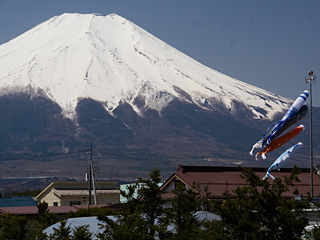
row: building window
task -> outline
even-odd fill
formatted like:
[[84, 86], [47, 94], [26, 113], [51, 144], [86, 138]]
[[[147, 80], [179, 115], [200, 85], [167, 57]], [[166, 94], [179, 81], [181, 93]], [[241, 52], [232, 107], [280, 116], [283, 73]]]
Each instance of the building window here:
[[58, 202], [53, 202], [53, 206], [58, 206]]
[[81, 205], [81, 202], [79, 201], [70, 201], [69, 204], [70, 206], [77, 205]]

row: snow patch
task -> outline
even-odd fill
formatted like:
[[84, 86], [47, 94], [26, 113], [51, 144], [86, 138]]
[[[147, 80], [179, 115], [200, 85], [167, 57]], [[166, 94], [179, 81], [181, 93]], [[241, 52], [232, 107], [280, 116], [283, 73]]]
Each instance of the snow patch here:
[[[154, 109], [160, 113], [175, 97], [187, 102], [196, 104], [200, 107], [210, 110], [216, 109], [216, 104], [221, 104], [232, 113], [239, 111], [234, 103], [236, 101], [243, 103], [254, 115], [256, 119], [265, 118], [272, 118], [277, 112], [286, 110], [292, 101], [227, 76], [203, 65], [165, 43], [126, 19], [114, 14], [103, 16], [95, 14], [62, 14], [40, 24], [14, 39], [0, 46], [0, 95], [20, 92], [34, 94], [44, 94], [60, 106], [65, 117], [72, 119], [77, 119], [75, 110], [80, 99], [89, 98], [102, 103], [106, 110], [111, 113], [122, 103], [128, 103], [141, 117], [146, 109]], [[145, 106], [139, 106], [134, 99], [144, 99]], [[261, 109], [267, 111], [262, 114]]]

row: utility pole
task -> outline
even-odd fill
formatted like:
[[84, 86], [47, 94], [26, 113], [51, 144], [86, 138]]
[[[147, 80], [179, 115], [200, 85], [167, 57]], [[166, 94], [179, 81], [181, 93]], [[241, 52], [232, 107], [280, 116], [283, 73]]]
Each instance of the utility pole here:
[[91, 194], [92, 178], [92, 145], [91, 143], [91, 147], [89, 151], [90, 153], [89, 169], [89, 198], [88, 205], [91, 205], [92, 204], [91, 199]]
[[91, 205], [92, 203], [92, 189], [93, 187], [94, 195], [94, 204], [97, 205], [97, 200], [95, 184], [94, 172], [93, 165], [93, 160], [92, 156], [93, 154], [92, 145], [91, 143], [91, 147], [89, 151], [90, 153], [89, 170], [89, 191], [88, 195], [89, 195], [88, 205]]
[[311, 191], [310, 189], [311, 197], [312, 199], [314, 195], [313, 194], [313, 132], [312, 127], [313, 129], [312, 122], [312, 84], [315, 83], [316, 76], [314, 75], [313, 71], [309, 71], [305, 78], [306, 84], [307, 82], [310, 86], [310, 185]]

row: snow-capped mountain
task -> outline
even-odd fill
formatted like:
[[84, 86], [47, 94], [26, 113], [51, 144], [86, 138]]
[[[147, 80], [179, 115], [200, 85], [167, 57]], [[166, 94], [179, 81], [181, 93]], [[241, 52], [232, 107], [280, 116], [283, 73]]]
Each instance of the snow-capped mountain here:
[[[255, 119], [270, 118], [287, 108], [290, 100], [232, 78], [209, 68], [192, 59], [150, 34], [131, 22], [115, 14], [104, 16], [89, 14], [65, 14], [51, 18], [14, 39], [0, 46], [0, 91], [1, 95], [20, 92], [36, 95], [44, 95], [56, 103], [62, 108], [64, 116], [70, 118], [76, 118], [76, 108], [79, 100], [88, 98], [101, 102], [106, 110], [111, 112], [118, 107], [120, 103], [129, 103], [138, 114], [142, 115], [145, 109], [154, 109], [160, 112], [171, 101], [176, 98], [187, 102], [194, 103], [203, 108], [212, 109], [222, 106], [232, 113], [238, 111], [235, 102], [241, 102], [252, 112]], [[135, 104], [138, 98], [140, 105]]]
[[[148, 175], [154, 167], [161, 168], [164, 173], [171, 174], [178, 164], [225, 165], [242, 162], [251, 165], [270, 165], [267, 161], [257, 163], [248, 152], [270, 124], [290, 107], [291, 100], [245, 83], [227, 76], [203, 65], [170, 46], [129, 21], [115, 14], [100, 16], [92, 14], [62, 14], [40, 24], [14, 39], [0, 46], [0, 176], [61, 176], [83, 177], [87, 156], [63, 155], [76, 152], [83, 152], [92, 143], [100, 160], [97, 164], [105, 176], [124, 180]], [[302, 149], [299, 161], [303, 162], [306, 157]], [[317, 121], [314, 127], [320, 129]], [[40, 156], [51, 156], [44, 159]], [[315, 148], [320, 144], [315, 142]], [[301, 134], [301, 138], [308, 138]]]

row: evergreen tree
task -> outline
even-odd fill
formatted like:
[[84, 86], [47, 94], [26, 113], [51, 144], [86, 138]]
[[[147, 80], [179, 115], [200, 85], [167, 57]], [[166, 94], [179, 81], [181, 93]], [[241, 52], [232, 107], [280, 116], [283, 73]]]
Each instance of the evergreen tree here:
[[37, 219], [32, 219], [28, 220], [28, 221], [26, 229], [27, 228], [26, 240], [45, 240], [47, 239], [47, 235], [42, 231], [47, 227], [44, 227], [44, 224]]
[[102, 240], [124, 240], [147, 239], [148, 230], [147, 229], [146, 223], [137, 210], [139, 202], [138, 198], [136, 194], [138, 188], [138, 184], [134, 184], [129, 186], [128, 184], [127, 191], [121, 191], [121, 195], [128, 201], [126, 203], [122, 204], [122, 208], [120, 212], [114, 212], [113, 216], [116, 216], [118, 220], [115, 222], [106, 216], [99, 216], [98, 219], [103, 221], [107, 224], [104, 228], [104, 233], [98, 234], [98, 238]]
[[54, 235], [50, 236], [50, 239], [59, 240], [70, 240], [70, 238], [71, 230], [69, 226], [66, 226], [66, 220], [62, 220], [64, 221], [61, 221], [59, 227], [57, 228], [53, 228], [54, 233], [52, 234]]
[[193, 240], [212, 239], [216, 240], [247, 239], [300, 239], [307, 224], [307, 219], [304, 214], [303, 210], [309, 207], [309, 200], [296, 201], [293, 197], [288, 199], [283, 196], [298, 180], [299, 169], [295, 167], [289, 176], [282, 179], [278, 178], [272, 181], [262, 180], [250, 169], [241, 169], [241, 176], [247, 184], [234, 190], [232, 195], [226, 190], [224, 202], [219, 205], [215, 204], [218, 210], [218, 215], [222, 216], [222, 221], [199, 221], [194, 214], [205, 205], [205, 209], [212, 209], [212, 204], [208, 199], [209, 193], [207, 188], [198, 190], [196, 184], [190, 189], [178, 182], [172, 192], [175, 196], [171, 201], [172, 207], [168, 209], [163, 209], [159, 186], [160, 178], [160, 172], [157, 168], [151, 173], [149, 180], [139, 179], [138, 183], [128, 187], [127, 191], [120, 192], [129, 201], [122, 205], [122, 209], [117, 216], [118, 220], [114, 221], [105, 216], [99, 218], [106, 222], [103, 233], [98, 236], [100, 240], [129, 240], [133, 239], [150, 240], [156, 237], [165, 240], [174, 239]]
[[84, 217], [99, 216], [103, 216], [113, 214], [113, 212], [112, 210], [108, 208], [91, 207], [89, 208], [84, 208], [78, 209], [78, 210], [74, 212], [69, 212], [71, 213], [67, 214], [66, 218], [75, 218]]
[[41, 202], [37, 204], [38, 210], [38, 215], [34, 217], [29, 219], [27, 222], [27, 227], [26, 239], [35, 240], [42, 240], [47, 239], [47, 235], [43, 233], [43, 230], [58, 221], [57, 215], [52, 213], [49, 213], [48, 208], [48, 204], [45, 202]]
[[311, 236], [305, 239], [320, 240], [320, 227], [318, 226], [316, 227], [313, 229], [312, 229], [311, 233], [307, 234]]
[[44, 200], [44, 202], [39, 202], [37, 205], [38, 210], [38, 214], [41, 216], [46, 215], [44, 214], [48, 213], [48, 202], [47, 204]]
[[270, 183], [269, 181], [260, 179], [260, 177], [255, 174], [252, 169], [247, 169], [241, 168], [241, 177], [247, 182], [247, 186], [237, 187], [234, 191], [235, 195], [234, 197], [228, 192], [226, 192], [226, 199], [220, 207], [220, 212], [223, 222], [225, 231], [224, 234], [231, 239], [299, 239], [302, 235], [304, 228], [307, 224], [307, 219], [302, 211], [310, 206], [307, 200], [296, 201], [293, 195], [291, 199], [287, 199], [282, 195], [288, 191], [289, 187], [293, 187], [295, 182], [299, 181], [298, 175], [301, 170], [295, 166], [289, 177], [284, 177], [284, 179], [277, 178]]
[[122, 209], [121, 212], [117, 214], [118, 221], [114, 222], [106, 217], [100, 219], [107, 223], [104, 233], [99, 235], [99, 239], [142, 239], [140, 240], [149, 239], [154, 239], [157, 233], [161, 232], [164, 228], [159, 227], [159, 223], [163, 214], [162, 213], [162, 201], [160, 197], [160, 189], [159, 184], [161, 181], [159, 169], [154, 169], [150, 174], [150, 179], [146, 180], [140, 178], [136, 184], [130, 185], [128, 186], [126, 191], [121, 191], [121, 195], [128, 201], [122, 205]]
[[193, 240], [206, 240], [210, 239], [211, 240], [228, 240], [228, 239], [224, 234], [224, 227], [221, 221], [210, 221], [206, 220], [200, 222], [200, 226], [197, 231], [192, 234]]
[[161, 182], [160, 171], [159, 169], [154, 169], [150, 174], [150, 179], [145, 180], [140, 178], [138, 183], [141, 187], [138, 190], [139, 205], [137, 205], [137, 209], [141, 216], [146, 220], [147, 228], [149, 231], [149, 239], [154, 239], [156, 233], [160, 234], [167, 229], [164, 227], [160, 228], [160, 223], [162, 222], [163, 212], [163, 201], [161, 198], [160, 186], [159, 186]]
[[90, 231], [89, 232], [89, 228], [88, 225], [84, 225], [86, 226], [80, 226], [75, 228], [75, 230], [74, 230], [72, 235], [71, 240], [90, 240], [92, 239], [92, 235]]
[[37, 219], [42, 225], [43, 229], [44, 229], [53, 224], [57, 222], [58, 220], [58, 219], [57, 215], [53, 213], [49, 213], [48, 207], [48, 203], [44, 202], [39, 202], [37, 205], [38, 210], [38, 214]]
[[194, 239], [197, 234], [200, 230], [200, 223], [195, 216], [195, 213], [200, 210], [200, 201], [198, 193], [192, 189], [186, 189], [185, 185], [180, 182], [176, 183], [175, 189], [171, 192], [176, 196], [171, 200], [172, 208], [167, 209], [166, 214], [166, 218], [169, 224], [174, 227], [176, 233], [172, 235], [172, 239], [183, 239], [187, 240], [190, 239]]
[[25, 238], [27, 219], [25, 218], [27, 217], [10, 214], [3, 214], [1, 215], [0, 224], [1, 228], [0, 229], [0, 240], [9, 240], [7, 239], [14, 240], [20, 240]]

